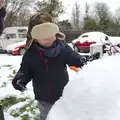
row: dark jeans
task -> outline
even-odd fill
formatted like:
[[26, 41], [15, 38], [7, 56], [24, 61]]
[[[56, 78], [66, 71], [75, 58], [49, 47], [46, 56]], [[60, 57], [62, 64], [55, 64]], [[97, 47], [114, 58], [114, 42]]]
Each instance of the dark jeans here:
[[40, 112], [40, 120], [46, 120], [48, 114], [53, 105], [54, 104], [49, 103], [45, 101], [38, 101], [38, 105]]

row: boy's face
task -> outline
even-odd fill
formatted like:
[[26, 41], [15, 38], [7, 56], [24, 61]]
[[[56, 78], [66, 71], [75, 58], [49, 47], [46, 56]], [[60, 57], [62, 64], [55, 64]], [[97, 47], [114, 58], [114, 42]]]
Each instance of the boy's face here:
[[38, 43], [44, 47], [51, 47], [56, 39], [56, 36], [55, 36], [41, 40], [37, 40]]

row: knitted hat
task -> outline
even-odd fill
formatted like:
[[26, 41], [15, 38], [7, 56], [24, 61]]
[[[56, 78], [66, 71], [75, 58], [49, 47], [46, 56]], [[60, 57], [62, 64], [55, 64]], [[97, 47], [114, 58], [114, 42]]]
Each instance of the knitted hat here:
[[46, 22], [47, 23], [40, 24], [33, 27], [31, 33], [32, 39], [41, 40], [54, 36], [56, 36], [56, 38], [60, 40], [64, 40], [65, 38], [65, 34], [59, 31], [59, 27], [55, 24], [54, 23]]

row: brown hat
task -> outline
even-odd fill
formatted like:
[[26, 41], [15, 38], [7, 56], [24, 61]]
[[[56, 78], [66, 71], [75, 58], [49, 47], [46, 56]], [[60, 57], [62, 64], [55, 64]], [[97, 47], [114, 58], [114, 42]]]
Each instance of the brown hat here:
[[50, 14], [43, 12], [45, 13], [43, 13], [39, 12], [41, 13], [36, 13], [30, 17], [30, 21], [29, 22], [27, 35], [26, 48], [29, 48], [33, 41], [31, 34], [31, 31], [34, 26], [40, 24], [47, 22], [53, 22], [52, 18]]
[[63, 40], [65, 39], [65, 34], [59, 31], [59, 27], [55, 24], [53, 23], [48, 22], [34, 26], [31, 32], [32, 39], [41, 40], [41, 39], [45, 39], [50, 37], [55, 36], [58, 38], [56, 39]]

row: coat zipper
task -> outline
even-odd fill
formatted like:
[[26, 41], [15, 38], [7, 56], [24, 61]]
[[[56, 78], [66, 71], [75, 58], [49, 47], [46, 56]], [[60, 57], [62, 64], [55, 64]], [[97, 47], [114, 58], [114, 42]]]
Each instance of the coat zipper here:
[[[48, 79], [50, 78], [47, 78], [48, 82], [50, 88], [52, 100], [52, 103], [54, 103], [54, 97], [53, 88], [50, 80]], [[46, 65], [45, 69], [47, 70], [45, 70], [46, 74], [46, 78], [47, 77], [48, 67], [48, 60], [45, 60], [45, 67]]]
[[[43, 61], [45, 65], [45, 74], [47, 78], [48, 67], [48, 63], [47, 65], [48, 61], [49, 60], [45, 60], [42, 55], [42, 53], [37, 50], [39, 49], [36, 49], [40, 57]], [[51, 83], [49, 79], [48, 78], [48, 83], [50, 88], [52, 100], [53, 105], [54, 103], [54, 99], [53, 88]]]

